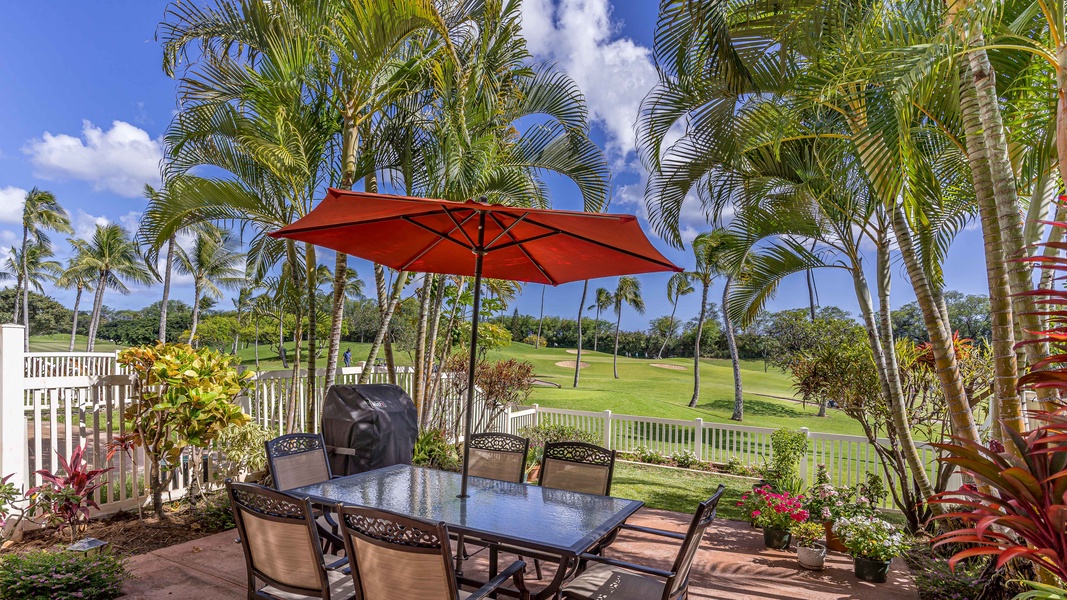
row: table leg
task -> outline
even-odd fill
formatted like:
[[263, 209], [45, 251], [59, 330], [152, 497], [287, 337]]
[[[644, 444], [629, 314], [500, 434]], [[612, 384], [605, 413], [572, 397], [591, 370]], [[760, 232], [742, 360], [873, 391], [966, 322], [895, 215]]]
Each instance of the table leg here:
[[[498, 573], [498, 564], [499, 554], [495, 545], [489, 548], [489, 563], [488, 567], [489, 571], [489, 579], [493, 579]], [[492, 593], [489, 597], [496, 599], [498, 594]]]
[[463, 565], [465, 558], [465, 551], [464, 536], [460, 533], [457, 537], [457, 550], [455, 560], [455, 574], [458, 578], [463, 576]]

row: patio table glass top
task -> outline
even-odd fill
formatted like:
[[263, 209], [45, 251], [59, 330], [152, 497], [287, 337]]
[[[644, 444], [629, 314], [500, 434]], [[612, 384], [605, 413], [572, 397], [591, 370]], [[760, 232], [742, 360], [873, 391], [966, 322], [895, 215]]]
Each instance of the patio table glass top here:
[[434, 522], [444, 522], [456, 533], [476, 534], [479, 538], [572, 557], [586, 551], [644, 505], [639, 501], [558, 490], [529, 485], [471, 477], [469, 481], [469, 498], [460, 499], [461, 475], [456, 473], [406, 465], [397, 465], [289, 490], [289, 493], [321, 503], [341, 503], [385, 510]]

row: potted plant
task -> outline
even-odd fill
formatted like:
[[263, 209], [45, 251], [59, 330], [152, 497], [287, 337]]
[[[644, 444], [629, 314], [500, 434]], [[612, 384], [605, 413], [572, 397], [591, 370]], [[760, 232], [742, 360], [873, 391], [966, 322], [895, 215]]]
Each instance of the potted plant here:
[[[759, 488], [754, 486], [752, 493], [743, 494], [740, 499], [736, 504], [747, 517], [749, 522], [752, 527], [757, 527], [754, 515], [760, 514], [767, 506], [764, 496], [755, 492]], [[771, 488], [768, 485], [765, 489], [769, 492]]]
[[806, 521], [793, 524], [790, 531], [796, 543], [798, 561], [803, 568], [814, 570], [823, 570], [827, 549], [826, 545], [822, 541], [825, 532], [823, 526], [819, 523], [811, 521]]
[[876, 475], [868, 474], [868, 481], [851, 487], [835, 487], [829, 483], [830, 479], [825, 464], [817, 467], [815, 483], [808, 491], [805, 507], [815, 520], [822, 521], [826, 544], [829, 550], [840, 552], [848, 551], [833, 529], [833, 525], [838, 519], [856, 516], [872, 517], [876, 514], [875, 503], [885, 495], [884, 487]]
[[877, 517], [853, 516], [840, 519], [834, 523], [833, 531], [842, 539], [845, 546], [854, 558], [854, 572], [858, 579], [874, 583], [882, 583], [886, 581], [890, 564], [893, 558], [903, 553], [906, 548], [903, 535], [891, 524]]
[[765, 506], [753, 510], [750, 515], [755, 525], [764, 528], [764, 540], [766, 547], [774, 549], [788, 549], [791, 539], [790, 528], [794, 523], [806, 521], [809, 516], [809, 512], [802, 507], [803, 497], [784, 493], [773, 493], [768, 486], [755, 490], [753, 494], [761, 499]]

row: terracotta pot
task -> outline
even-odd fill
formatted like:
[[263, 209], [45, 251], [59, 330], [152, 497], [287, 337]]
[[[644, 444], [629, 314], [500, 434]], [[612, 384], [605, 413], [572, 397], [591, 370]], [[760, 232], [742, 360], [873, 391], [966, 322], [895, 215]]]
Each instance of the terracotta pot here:
[[812, 547], [804, 547], [798, 545], [797, 550], [798, 561], [803, 568], [814, 570], [823, 570], [824, 563], [827, 550], [826, 546], [819, 542], [815, 542]]
[[526, 474], [526, 479], [527, 483], [537, 483], [539, 478], [540, 464], [534, 464]]
[[843, 544], [838, 536], [834, 533], [832, 527], [834, 522], [828, 521], [824, 523], [824, 527], [826, 543], [827, 548], [832, 551], [846, 553], [847, 549]]
[[779, 549], [783, 550], [788, 549], [791, 541], [791, 534], [788, 530], [765, 528], [763, 530], [765, 546], [772, 549]]
[[866, 581], [874, 583], [882, 583], [886, 582], [891, 561], [881, 561], [869, 559], [858, 556], [854, 558], [854, 572], [857, 578]]

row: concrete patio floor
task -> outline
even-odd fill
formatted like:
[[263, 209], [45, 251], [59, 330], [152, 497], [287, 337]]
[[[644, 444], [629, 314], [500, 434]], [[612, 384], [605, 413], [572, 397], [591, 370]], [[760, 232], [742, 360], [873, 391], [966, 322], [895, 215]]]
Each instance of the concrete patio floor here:
[[[772, 599], [787, 600], [901, 599], [916, 600], [918, 594], [909, 572], [900, 559], [893, 562], [888, 583], [877, 585], [861, 582], [853, 576], [851, 559], [843, 554], [829, 553], [824, 571], [814, 572], [799, 569], [794, 552], [769, 550], [763, 547], [762, 532], [740, 522], [715, 520], [705, 537], [691, 573], [690, 599], [726, 600]], [[235, 532], [230, 531], [131, 558], [128, 565], [132, 576], [125, 586], [127, 600], [213, 600], [246, 598], [246, 572], [241, 546], [235, 542]], [[661, 568], [669, 568], [677, 550], [678, 541], [625, 531], [605, 554], [611, 557]], [[688, 515], [642, 508], [631, 520], [632, 524], [683, 532], [688, 524]], [[486, 568], [483, 551], [464, 570], [473, 577]], [[539, 588], [531, 573], [530, 589]], [[552, 568], [545, 564], [546, 581]]]

